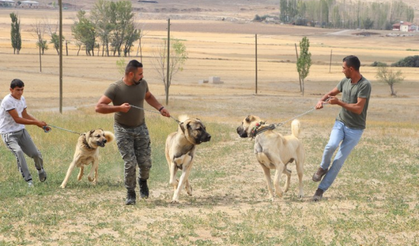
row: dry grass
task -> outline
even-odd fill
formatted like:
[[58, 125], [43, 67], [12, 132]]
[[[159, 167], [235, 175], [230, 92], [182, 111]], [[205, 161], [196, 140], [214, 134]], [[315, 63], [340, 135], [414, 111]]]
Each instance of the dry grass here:
[[[346, 31], [254, 24], [241, 24], [200, 21], [172, 20], [172, 36], [184, 40], [190, 56], [183, 72], [177, 74], [171, 87], [169, 109], [174, 116], [185, 114], [203, 119], [213, 137], [211, 143], [200, 146], [191, 178], [194, 188], [194, 196], [189, 198], [182, 194], [180, 206], [169, 205], [172, 190], [167, 184], [168, 174], [162, 151], [164, 138], [177, 127], [172, 121], [148, 114], [150, 129], [153, 140], [152, 198], [133, 207], [124, 207], [123, 169], [116, 146], [112, 145], [102, 151], [100, 174], [101, 181], [97, 187], [92, 187], [86, 182], [76, 183], [74, 176], [71, 182], [72, 189], [58, 189], [72, 156], [76, 139], [73, 135], [56, 130], [46, 135], [32, 127], [28, 128], [47, 160], [46, 165], [50, 175], [45, 186], [36, 186], [34, 192], [28, 192], [17, 172], [13, 158], [3, 145], [1, 149], [2, 173], [7, 174], [0, 178], [1, 203], [0, 216], [4, 222], [0, 228], [0, 244], [65, 245], [139, 245], [174, 245], [179, 244], [218, 245], [415, 245], [418, 241], [417, 165], [418, 125], [418, 84], [419, 70], [415, 68], [401, 68], [406, 81], [396, 86], [399, 97], [389, 97], [389, 87], [376, 81], [374, 67], [362, 66], [362, 74], [373, 82], [373, 91], [367, 127], [363, 138], [334, 185], [326, 194], [326, 200], [315, 204], [308, 202], [316, 186], [309, 178], [315, 170], [338, 108], [330, 106], [302, 117], [303, 137], [308, 156], [304, 180], [306, 195], [301, 201], [296, 196], [295, 185], [283, 199], [272, 203], [265, 200], [267, 194], [262, 171], [255, 163], [251, 142], [238, 139], [233, 130], [246, 114], [256, 114], [271, 122], [282, 122], [310, 109], [322, 94], [331, 89], [341, 78], [341, 58], [349, 54], [358, 55], [365, 66], [376, 61], [391, 63], [416, 52], [418, 36], [390, 38], [383, 35], [368, 37], [357, 37]], [[100, 126], [112, 130], [112, 116], [95, 114], [93, 107], [108, 85], [119, 77], [116, 61], [122, 58], [77, 56], [75, 47], [70, 45], [70, 55], [64, 57], [64, 109], [78, 109], [59, 114], [58, 56], [50, 49], [42, 58], [42, 73], [39, 72], [39, 58], [34, 45], [35, 39], [31, 31], [31, 23], [45, 16], [55, 19], [54, 12], [19, 10], [19, 15], [22, 20], [24, 45], [20, 55], [13, 55], [9, 40], [10, 30], [9, 10], [0, 9], [0, 90], [6, 95], [11, 80], [16, 77], [25, 81], [25, 96], [32, 114], [50, 123], [81, 132]], [[160, 101], [164, 101], [164, 89], [152, 66], [152, 55], [158, 41], [166, 36], [164, 19], [147, 21], [144, 48], [145, 77], [150, 84], [150, 88]], [[298, 91], [294, 44], [299, 42], [304, 35], [309, 37], [314, 63], [306, 82], [306, 96], [301, 96]], [[255, 96], [254, 49], [254, 32], [263, 33], [259, 37], [258, 92]], [[65, 36], [71, 39], [69, 28], [76, 13], [68, 11], [65, 15]], [[225, 84], [198, 84], [198, 80], [219, 75]], [[333, 59], [330, 73], [328, 61], [332, 49]], [[289, 129], [285, 126], [278, 131], [288, 135]], [[206, 31], [199, 32], [197, 26]]]

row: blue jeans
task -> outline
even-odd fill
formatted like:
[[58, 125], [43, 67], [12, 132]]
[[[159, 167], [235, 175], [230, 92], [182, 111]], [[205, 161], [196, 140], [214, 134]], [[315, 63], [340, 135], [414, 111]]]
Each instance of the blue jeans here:
[[[331, 186], [337, 176], [347, 157], [348, 157], [352, 150], [358, 143], [363, 133], [363, 129], [352, 129], [345, 126], [343, 122], [336, 121], [331, 132], [330, 136], [329, 141], [324, 150], [322, 160], [320, 167], [325, 170], [326, 170], [330, 167], [329, 171], [327, 173], [323, 178], [318, 188], [325, 191]], [[332, 155], [339, 146], [339, 149], [330, 168]]]

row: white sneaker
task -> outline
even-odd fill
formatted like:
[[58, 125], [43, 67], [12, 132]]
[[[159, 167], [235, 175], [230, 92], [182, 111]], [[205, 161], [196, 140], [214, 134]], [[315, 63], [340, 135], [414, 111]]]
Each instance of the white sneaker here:
[[33, 182], [31, 181], [26, 182], [28, 183], [28, 187], [31, 188], [33, 187]]

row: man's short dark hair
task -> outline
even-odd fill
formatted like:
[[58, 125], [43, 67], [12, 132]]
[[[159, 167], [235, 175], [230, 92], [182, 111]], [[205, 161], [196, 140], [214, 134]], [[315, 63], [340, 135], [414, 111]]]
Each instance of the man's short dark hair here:
[[10, 88], [13, 89], [16, 87], [17, 87], [21, 88], [24, 87], [24, 82], [22, 80], [18, 79], [14, 79], [11, 81]]
[[343, 62], [346, 62], [346, 66], [348, 67], [352, 67], [357, 71], [359, 71], [359, 69], [361, 65], [360, 61], [357, 57], [353, 55], [350, 55], [343, 58]]
[[126, 76], [129, 72], [135, 72], [138, 68], [142, 68], [143, 67], [142, 63], [138, 62], [140, 61], [135, 60], [131, 60], [127, 65], [125, 71]]

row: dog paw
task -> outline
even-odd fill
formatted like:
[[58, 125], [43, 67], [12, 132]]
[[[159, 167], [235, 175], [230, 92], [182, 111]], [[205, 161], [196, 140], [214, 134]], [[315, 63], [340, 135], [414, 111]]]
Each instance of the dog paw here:
[[63, 189], [65, 189], [65, 185], [61, 185], [59, 186]]
[[192, 196], [192, 187], [190, 186], [186, 188], [186, 191], [189, 196]]
[[175, 200], [173, 200], [172, 199], [171, 204], [179, 204], [179, 201]]
[[89, 176], [88, 179], [90, 182], [93, 182], [95, 179]]

